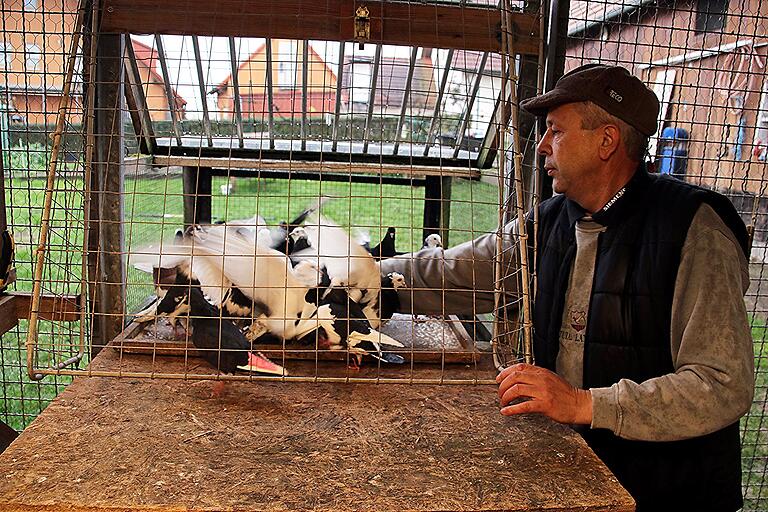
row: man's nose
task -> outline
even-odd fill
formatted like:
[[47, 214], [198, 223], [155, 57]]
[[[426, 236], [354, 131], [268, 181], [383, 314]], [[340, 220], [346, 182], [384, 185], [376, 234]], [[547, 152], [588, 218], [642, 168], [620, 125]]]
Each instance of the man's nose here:
[[536, 149], [538, 154], [542, 155], [546, 155], [551, 154], [551, 147], [549, 141], [549, 130], [543, 136], [537, 145]]

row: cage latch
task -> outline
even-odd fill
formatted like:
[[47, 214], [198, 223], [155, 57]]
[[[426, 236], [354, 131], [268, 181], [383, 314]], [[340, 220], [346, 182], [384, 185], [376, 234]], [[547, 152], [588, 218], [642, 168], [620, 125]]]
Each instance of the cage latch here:
[[359, 43], [359, 48], [361, 51], [364, 47], [364, 43], [370, 41], [370, 16], [369, 9], [365, 6], [359, 6], [356, 10], [355, 14], [354, 29], [354, 40]]

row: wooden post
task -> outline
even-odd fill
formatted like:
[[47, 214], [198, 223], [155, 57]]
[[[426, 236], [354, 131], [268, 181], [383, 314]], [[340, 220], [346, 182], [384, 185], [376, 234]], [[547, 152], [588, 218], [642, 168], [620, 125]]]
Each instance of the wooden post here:
[[183, 205], [184, 209], [183, 216], [185, 229], [195, 224], [206, 223], [210, 223], [212, 219], [212, 173], [210, 167], [201, 167], [183, 166]]
[[435, 233], [439, 234], [442, 238], [443, 246], [447, 247], [448, 243], [450, 222], [450, 211], [451, 191], [452, 177], [430, 176], [426, 176], [424, 208], [424, 221], [423, 238]]
[[122, 201], [123, 185], [123, 154], [122, 91], [123, 77], [121, 61], [124, 54], [124, 36], [101, 34], [98, 40], [95, 86], [95, 154], [91, 184], [92, 193], [90, 213], [91, 227], [89, 234], [89, 282], [94, 288], [92, 311], [96, 314], [92, 326], [92, 355], [98, 353], [104, 345], [122, 332], [125, 309], [125, 278], [123, 258], [123, 205]]
[[[570, 14], [570, 0], [551, 0], [546, 39], [547, 45], [546, 61], [544, 79], [544, 92], [547, 92], [553, 88], [556, 82], [564, 73], [567, 45], [567, 37]], [[553, 196], [552, 180], [549, 176], [543, 175], [540, 196], [541, 201]], [[540, 119], [541, 127], [540, 132], [544, 134], [544, 121]]]

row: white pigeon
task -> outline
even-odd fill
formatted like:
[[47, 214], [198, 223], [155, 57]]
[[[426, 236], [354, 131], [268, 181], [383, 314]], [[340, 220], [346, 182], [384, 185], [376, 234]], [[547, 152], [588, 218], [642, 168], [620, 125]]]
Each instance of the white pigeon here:
[[425, 238], [423, 248], [442, 248], [443, 246], [441, 236], [438, 234], [431, 234]]
[[319, 307], [306, 301], [305, 296], [309, 288], [307, 280], [295, 275], [290, 259], [282, 253], [244, 236], [236, 230], [213, 230], [203, 234], [197, 232], [189, 245], [193, 260], [203, 260], [206, 266], [214, 268], [247, 297], [266, 306], [267, 314], [261, 320], [270, 332], [286, 340], [299, 338], [321, 327], [331, 327], [333, 318], [328, 307]]
[[329, 288], [338, 287], [348, 288], [349, 298], [360, 305], [373, 328], [378, 328], [381, 322], [377, 310], [377, 304], [381, 283], [379, 266], [371, 254], [355, 240], [351, 239], [347, 232], [332, 220], [320, 214], [310, 220], [304, 227], [310, 247], [296, 253], [292, 256], [317, 261], [320, 268], [324, 268], [331, 282]]

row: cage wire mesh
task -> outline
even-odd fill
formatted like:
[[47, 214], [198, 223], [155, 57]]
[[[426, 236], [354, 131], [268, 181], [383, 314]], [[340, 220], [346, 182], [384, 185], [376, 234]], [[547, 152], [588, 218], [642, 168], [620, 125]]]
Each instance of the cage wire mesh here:
[[[67, 80], [66, 67], [77, 23], [77, 2], [51, 2], [44, 14], [27, 2], [3, 2], [2, 7], [2, 31], [0, 69], [0, 127], [7, 222], [15, 240], [15, 280], [7, 289], [20, 298], [29, 299], [43, 209], [47, 170], [50, 162], [50, 136]], [[51, 262], [44, 267], [45, 297], [44, 308], [52, 311], [50, 297], [71, 301], [79, 295], [83, 248], [82, 188], [83, 140], [80, 136], [82, 119], [72, 115], [65, 127], [58, 168], [60, 177], [51, 196], [56, 211], [50, 220], [51, 235], [48, 241]], [[71, 379], [65, 376], [58, 376], [36, 383], [29, 379], [25, 370], [27, 354], [25, 346], [29, 323], [23, 315], [0, 339], [0, 367], [3, 405], [0, 419], [19, 431], [35, 418]], [[72, 357], [78, 353], [82, 338], [79, 315], [70, 318], [76, 321], [59, 322], [51, 315], [43, 315], [38, 325], [39, 349], [35, 352], [36, 364], [46, 365]], [[82, 111], [82, 70], [76, 67], [76, 72], [70, 81], [73, 110]]]
[[[525, 324], [507, 321], [507, 310], [519, 320], [527, 288], [519, 285], [508, 295], [503, 286], [524, 276], [524, 270], [503, 278], [494, 264], [496, 251], [518, 252], [517, 236], [497, 245], [498, 229], [512, 205], [524, 205], [519, 159], [508, 120], [514, 111], [517, 62], [511, 3], [502, 7], [485, 4], [482, 9], [502, 13], [503, 51], [382, 43], [158, 34], [117, 36], [101, 28], [107, 12], [83, 4], [71, 34], [81, 35], [83, 43], [73, 47], [70, 105], [52, 133], [43, 226], [33, 301], [68, 301], [54, 311], [49, 342], [44, 319], [33, 316], [27, 346], [29, 377], [90, 375], [209, 379], [217, 371], [220, 379], [357, 382], [493, 383], [492, 337], [497, 362], [518, 360]], [[378, 260], [402, 253], [400, 270], [426, 263], [436, 277], [416, 287], [403, 280], [415, 310], [380, 318], [395, 285], [381, 278]], [[491, 252], [455, 262], [445, 250], [487, 234]], [[473, 266], [471, 281], [461, 285], [445, 281], [441, 270], [456, 263]], [[115, 364], [86, 366], [88, 355], [108, 347], [119, 354]], [[226, 302], [239, 292], [251, 311], [241, 319]], [[288, 222], [309, 207], [316, 209], [294, 233]], [[295, 282], [302, 263], [314, 273], [312, 284]], [[306, 236], [304, 252], [288, 249], [301, 232]], [[165, 300], [176, 297], [179, 307], [160, 314]], [[249, 278], [238, 272], [243, 264], [255, 267]], [[484, 295], [487, 306], [476, 307], [475, 295]], [[193, 305], [198, 294], [208, 300], [202, 308]], [[431, 306], [420, 305], [418, 297], [430, 297]], [[212, 267], [219, 275], [207, 282]], [[499, 323], [493, 314], [505, 310]], [[298, 310], [288, 303], [298, 297]]]
[[[260, 215], [266, 228], [276, 228], [322, 197], [331, 198], [321, 210], [352, 236], [366, 230], [372, 247], [393, 227], [398, 252], [419, 251], [427, 233], [439, 233], [448, 248], [493, 231], [536, 202], [534, 180], [526, 177], [518, 157], [531, 151], [536, 134], [516, 133], [514, 92], [520, 68], [512, 38], [503, 42], [501, 53], [420, 45], [206, 36], [190, 35], [128, 35], [118, 55], [122, 86], [111, 107], [125, 137], [113, 128], [100, 141], [121, 156], [116, 163], [94, 152], [93, 168], [122, 168], [120, 225], [123, 238], [117, 254], [126, 281], [119, 314], [93, 311], [81, 322], [79, 314], [93, 302], [81, 299], [68, 321], [40, 320], [33, 359], [36, 370], [52, 376], [34, 384], [25, 377], [27, 321], [2, 335], [3, 420], [22, 429], [66, 383], [75, 364], [59, 370], [55, 365], [78, 356], [82, 339], [88, 351], [112, 340], [92, 338], [93, 329], [107, 319], [119, 324], [121, 364], [143, 351], [149, 362], [142, 375], [210, 378], [210, 365], [197, 358], [187, 332], [177, 335], [163, 317], [138, 326], [133, 315], [149, 306], [161, 276], [136, 269], [131, 260], [152, 243], [171, 250], [176, 231], [197, 223], [216, 225]], [[746, 297], [755, 345], [756, 390], [753, 408], [742, 422], [745, 511], [767, 508], [768, 443], [764, 421], [768, 389], [765, 349], [766, 160], [768, 153], [768, 87], [766, 79], [766, 5], [758, 1], [621, 2], [574, 1], [558, 15], [569, 18], [556, 46], [567, 70], [589, 61], [623, 64], [653, 88], [661, 100], [661, 128], [649, 151], [658, 171], [723, 192], [734, 202], [753, 234], [750, 288]], [[30, 292], [53, 129], [73, 34], [78, 31], [76, 2], [3, 2], [3, 123], [3, 155], [9, 223], [17, 242], [15, 291]], [[478, 291], [494, 298], [489, 311], [467, 310], [464, 314], [406, 315], [390, 319], [389, 327], [412, 338], [421, 330], [433, 341], [434, 360], [418, 361], [413, 348], [393, 350], [407, 359], [401, 366], [366, 359], [361, 370], [348, 370], [349, 352], [341, 349], [339, 361], [326, 361], [316, 343], [296, 350], [308, 359], [293, 359], [288, 341], [269, 348], [265, 354], [289, 371], [280, 379], [334, 377], [348, 381], [393, 378], [414, 381], [436, 369], [439, 381], [479, 381], [481, 364], [490, 353], [478, 331], [489, 326], [497, 345], [496, 360], [501, 366], [524, 358], [526, 318], [522, 284], [535, 290], [535, 280], [522, 275], [519, 223], [514, 240], [499, 241], [492, 284]], [[80, 60], [74, 67], [71, 98], [52, 196], [53, 205], [41, 293], [56, 298], [106, 290], [100, 258], [94, 257], [84, 288], [82, 263], [89, 224], [87, 161], [88, 117], [99, 112], [83, 95], [100, 81]], [[470, 341], [469, 359], [453, 364], [453, 355], [468, 352], [450, 348], [460, 324]], [[164, 375], [165, 353], [184, 355], [180, 372]], [[455, 282], [435, 287], [443, 304], [451, 303]], [[483, 5], [501, 11], [503, 22], [514, 5]], [[132, 366], [100, 369], [130, 375]], [[116, 37], [95, 31], [86, 35], [96, 38]], [[255, 372], [237, 378], [265, 378]], [[482, 314], [495, 311], [500, 322]]]

